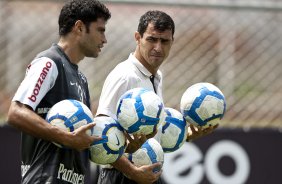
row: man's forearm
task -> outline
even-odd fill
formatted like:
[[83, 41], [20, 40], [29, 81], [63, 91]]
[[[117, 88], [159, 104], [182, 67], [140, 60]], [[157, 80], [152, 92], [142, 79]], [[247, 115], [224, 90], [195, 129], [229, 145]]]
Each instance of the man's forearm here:
[[134, 174], [136, 166], [135, 166], [124, 156], [123, 156], [119, 158], [116, 162], [112, 163], [112, 166], [121, 172], [130, 179], [131, 179]]

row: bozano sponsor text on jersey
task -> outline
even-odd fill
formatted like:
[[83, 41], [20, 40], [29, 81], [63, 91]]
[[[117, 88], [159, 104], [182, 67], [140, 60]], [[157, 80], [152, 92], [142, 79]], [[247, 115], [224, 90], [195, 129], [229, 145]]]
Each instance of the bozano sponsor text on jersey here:
[[52, 67], [52, 63], [49, 61], [47, 61], [45, 66], [42, 70], [40, 74], [36, 84], [32, 92], [32, 95], [29, 97], [27, 98], [33, 102], [35, 102], [37, 98], [37, 96], [39, 93], [42, 85], [48, 73], [50, 68]]

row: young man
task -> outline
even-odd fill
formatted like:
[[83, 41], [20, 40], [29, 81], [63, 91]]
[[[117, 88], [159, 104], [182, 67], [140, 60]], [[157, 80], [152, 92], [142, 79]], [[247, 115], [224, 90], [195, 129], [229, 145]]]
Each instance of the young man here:
[[[99, 105], [97, 112], [97, 116], [101, 116], [104, 115], [116, 118], [116, 106], [121, 95], [125, 93], [127, 90], [138, 87], [142, 87], [153, 91], [162, 98], [162, 75], [159, 68], [163, 62], [168, 56], [174, 40], [174, 35], [175, 27], [174, 22], [170, 16], [161, 11], [147, 11], [140, 19], [137, 32], [135, 32], [136, 47], [135, 52], [130, 54], [128, 59], [115, 67], [108, 76], [104, 84], [100, 98]], [[135, 167], [129, 160], [124, 157], [122, 157], [111, 165], [115, 168], [103, 168], [99, 176], [98, 184], [124, 184], [147, 183], [162, 183], [160, 179], [161, 172], [156, 173], [152, 172], [154, 168], [159, 166], [159, 162], [150, 166]], [[143, 135], [136, 135], [132, 138], [127, 136], [130, 143], [127, 151], [133, 152], [141, 146], [145, 142], [147, 137]], [[192, 127], [191, 129], [189, 137], [197, 138], [198, 135], [202, 136], [202, 129], [196, 130]]]
[[[87, 79], [78, 69], [78, 63], [85, 57], [91, 57], [96, 58], [104, 45], [107, 41], [105, 35], [105, 26], [111, 15], [108, 9], [98, 1], [94, 0], [72, 0], [64, 5], [59, 16], [59, 32], [60, 38], [58, 43], [53, 45], [48, 49], [38, 54], [28, 67], [26, 73], [25, 77], [12, 100], [8, 115], [8, 123], [14, 126], [22, 131], [22, 148], [21, 157], [22, 183], [26, 184], [35, 183], [88, 183], [89, 179], [89, 157], [87, 149], [93, 141], [99, 140], [102, 138], [87, 135], [86, 131], [96, 125], [93, 123], [83, 126], [73, 132], [66, 132], [49, 124], [44, 120], [49, 109], [58, 102], [65, 99], [73, 99], [78, 100], [84, 103], [90, 108], [90, 103]], [[61, 149], [51, 142], [56, 142], [68, 148]]]

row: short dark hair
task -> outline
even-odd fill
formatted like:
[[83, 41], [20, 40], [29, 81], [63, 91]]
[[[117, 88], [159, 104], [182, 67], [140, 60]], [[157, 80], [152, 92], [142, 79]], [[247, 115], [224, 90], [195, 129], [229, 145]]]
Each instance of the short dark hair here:
[[141, 16], [139, 21], [138, 30], [137, 30], [140, 34], [142, 38], [143, 36], [143, 35], [147, 28], [150, 22], [151, 23], [153, 24], [155, 29], [159, 31], [171, 30], [172, 32], [172, 37], [173, 37], [175, 29], [175, 25], [173, 20], [169, 15], [164, 12], [156, 10], [152, 11], [147, 11], [145, 14]]
[[103, 18], [106, 22], [111, 17], [111, 13], [110, 12], [106, 6], [100, 2], [96, 0], [71, 0], [63, 6], [60, 13], [58, 22], [59, 26], [59, 35], [62, 36], [68, 34], [71, 30], [77, 20], [81, 20], [86, 26], [87, 30], [88, 30], [90, 23], [95, 21], [99, 18]]

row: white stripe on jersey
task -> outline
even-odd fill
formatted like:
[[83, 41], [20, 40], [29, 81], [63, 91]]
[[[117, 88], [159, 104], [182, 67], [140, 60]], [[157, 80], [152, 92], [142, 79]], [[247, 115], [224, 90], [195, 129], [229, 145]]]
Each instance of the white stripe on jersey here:
[[32, 62], [28, 67], [26, 73], [25, 77], [12, 100], [13, 101], [18, 101], [29, 106], [35, 110], [35, 109], [42, 99], [50, 89], [54, 86], [56, 79], [58, 75], [58, 70], [56, 65], [54, 61], [49, 58], [45, 57], [41, 57], [34, 60]]

